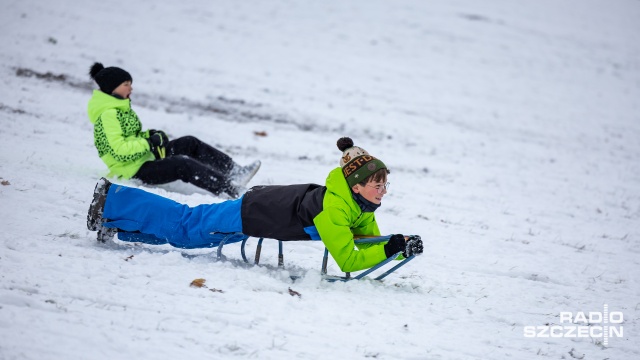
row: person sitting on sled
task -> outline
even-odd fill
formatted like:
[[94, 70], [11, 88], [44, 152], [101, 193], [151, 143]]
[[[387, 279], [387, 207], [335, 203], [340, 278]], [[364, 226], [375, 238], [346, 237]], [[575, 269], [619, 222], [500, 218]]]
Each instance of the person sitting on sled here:
[[324, 244], [342, 271], [349, 272], [367, 269], [400, 252], [406, 257], [423, 252], [422, 240], [416, 236], [407, 239], [401, 234], [392, 235], [388, 242], [375, 244], [359, 244], [355, 249], [354, 236], [381, 236], [374, 214], [388, 190], [387, 176], [389, 171], [384, 163], [353, 143], [350, 138], [340, 138], [336, 144], [343, 153], [338, 167], [329, 172], [325, 186], [314, 184], [304, 184], [280, 186], [254, 186], [239, 199], [191, 207], [142, 190], [111, 183], [103, 178], [97, 183], [88, 215], [88, 229], [107, 235], [97, 238], [103, 242], [117, 232], [138, 232], [142, 235], [134, 240], [155, 244], [167, 243], [179, 248], [204, 248], [218, 245], [213, 236], [217, 233], [240, 233], [246, 236], [271, 238], [281, 240], [322, 240]]
[[132, 90], [132, 76], [126, 71], [117, 67], [105, 67], [100, 63], [94, 63], [89, 72], [90, 76], [98, 85], [100, 90], [94, 90], [93, 95], [88, 104], [89, 119], [94, 126], [94, 143], [100, 157], [110, 170], [109, 176], [138, 179], [147, 184], [163, 184], [178, 180], [193, 184], [216, 195], [225, 193], [232, 198], [237, 198], [245, 186], [258, 170], [261, 162], [257, 161], [247, 166], [239, 166], [229, 156], [192, 136], [184, 136], [170, 141], [164, 131], [153, 130], [142, 131], [142, 125], [137, 115], [131, 108], [130, 97]]

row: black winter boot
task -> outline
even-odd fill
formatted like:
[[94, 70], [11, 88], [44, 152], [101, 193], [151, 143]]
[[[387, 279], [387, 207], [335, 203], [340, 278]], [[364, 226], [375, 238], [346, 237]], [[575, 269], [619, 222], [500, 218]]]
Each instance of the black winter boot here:
[[104, 220], [102, 216], [103, 213], [108, 191], [112, 183], [102, 177], [97, 183], [94, 189], [93, 199], [88, 210], [87, 221], [87, 226], [90, 231], [98, 231], [97, 238], [98, 242], [105, 242], [113, 237], [117, 233], [117, 229], [104, 227], [102, 224]]
[[109, 240], [110, 240], [118, 233], [118, 229], [116, 228], [109, 228], [102, 226], [101, 227], [98, 231], [97, 236], [97, 241], [103, 243], [104, 243]]

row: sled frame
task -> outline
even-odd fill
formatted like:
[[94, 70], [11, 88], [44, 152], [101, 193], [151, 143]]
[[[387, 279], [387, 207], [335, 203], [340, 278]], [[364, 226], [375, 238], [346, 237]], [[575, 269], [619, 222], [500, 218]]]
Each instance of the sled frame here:
[[[322, 263], [321, 274], [326, 281], [333, 282], [340, 281], [344, 282], [352, 280], [359, 280], [382, 267], [397, 258], [402, 253], [400, 252], [384, 260], [354, 277], [347, 271], [344, 276], [337, 276], [327, 275], [328, 258], [329, 252], [325, 246]], [[249, 237], [240, 233], [232, 233], [225, 236], [219, 244], [217, 248], [217, 259], [221, 260], [226, 258], [222, 253], [223, 246], [232, 236], [244, 236], [241, 245], [241, 255], [244, 262], [249, 263], [246, 253], [245, 248]], [[405, 265], [410, 261], [414, 259], [416, 255], [411, 255], [375, 278], [374, 280], [381, 280]], [[376, 236], [378, 237], [357, 238], [353, 240], [355, 244], [379, 243], [388, 241], [391, 236]], [[278, 268], [284, 268], [283, 241], [278, 239]], [[253, 265], [259, 265], [263, 241], [265, 237], [260, 237], [257, 245]], [[308, 240], [299, 240], [302, 241], [310, 241]]]

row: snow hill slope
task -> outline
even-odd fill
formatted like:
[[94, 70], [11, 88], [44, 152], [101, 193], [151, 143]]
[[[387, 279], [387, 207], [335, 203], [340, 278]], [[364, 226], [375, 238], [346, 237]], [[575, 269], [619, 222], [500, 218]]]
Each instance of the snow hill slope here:
[[[0, 359], [284, 359], [508, 359], [640, 359], [640, 41], [640, 2], [632, 0], [412, 1], [242, 1], [136, 2], [4, 0], [0, 18]], [[183, 251], [167, 247], [138, 246], [119, 242], [101, 247], [84, 225], [94, 183], [106, 170], [95, 151], [86, 105], [93, 87], [86, 73], [94, 61], [127, 69], [134, 77], [133, 105], [146, 128], [164, 129], [170, 136], [195, 135], [229, 153], [241, 164], [260, 158], [264, 165], [251, 184], [321, 183], [340, 158], [334, 141], [346, 135], [391, 166], [391, 188], [376, 216], [384, 233], [422, 234], [426, 253], [383, 282], [327, 283], [320, 278], [321, 243], [285, 244], [286, 271], [276, 269], [276, 241], [265, 242], [262, 267], [242, 266], [238, 244], [225, 248], [229, 261], [216, 261], [210, 250]], [[609, 339], [607, 348], [599, 338], [525, 338], [524, 327], [560, 324], [560, 312], [602, 312], [604, 305], [624, 315], [624, 336]], [[120, 181], [191, 205], [224, 201], [183, 182], [152, 187], [129, 181]], [[189, 287], [198, 278], [206, 279], [205, 288]]]

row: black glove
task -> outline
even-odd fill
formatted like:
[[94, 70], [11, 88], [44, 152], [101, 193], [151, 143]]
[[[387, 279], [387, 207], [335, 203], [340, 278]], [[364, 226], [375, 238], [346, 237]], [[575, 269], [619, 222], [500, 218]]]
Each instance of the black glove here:
[[424, 253], [423, 252], [423, 243], [420, 236], [416, 235], [409, 235], [406, 244], [406, 249], [403, 253], [403, 257], [408, 257], [412, 255], [416, 255]]
[[405, 237], [401, 234], [396, 234], [391, 236], [388, 242], [384, 246], [386, 257], [388, 258], [400, 252], [404, 253], [406, 246]]
[[162, 147], [166, 145], [166, 143], [160, 133], [156, 133], [154, 134], [149, 136], [149, 138], [147, 139], [149, 143], [154, 145], [154, 146], [158, 147], [162, 146]]
[[166, 144], [163, 140], [161, 134], [157, 133], [153, 134], [155, 135], [150, 136], [147, 140], [149, 144], [150, 150], [154, 155], [157, 159], [161, 159], [165, 157], [165, 152], [164, 147]]
[[164, 131], [160, 130], [150, 129], [149, 131], [149, 135], [150, 137], [156, 134], [160, 134], [163, 144], [162, 146], [166, 146], [166, 143], [169, 141], [168, 137]]

